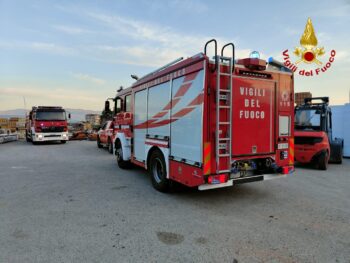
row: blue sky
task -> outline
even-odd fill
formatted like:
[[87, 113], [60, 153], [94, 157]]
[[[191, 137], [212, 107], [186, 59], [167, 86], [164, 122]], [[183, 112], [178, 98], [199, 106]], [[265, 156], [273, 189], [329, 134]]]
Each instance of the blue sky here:
[[202, 51], [205, 41], [214, 37], [222, 45], [228, 42], [234, 42], [237, 48], [239, 57], [245, 57], [253, 50], [261, 51], [263, 59], [271, 56], [281, 59], [283, 50], [287, 49], [291, 51], [298, 45], [308, 17], [312, 19], [319, 45], [325, 47], [327, 54], [334, 48], [337, 52], [335, 61], [327, 73], [311, 78], [295, 76], [295, 91], [310, 91], [316, 96], [330, 95], [332, 104], [342, 104], [348, 102], [350, 85], [350, 21], [350, 1], [341, 0], [335, 1], [212, 1], [189, 0], [129, 1], [124, 0], [114, 1], [32, 1], [0, 0], [0, 110], [23, 108], [23, 97], [27, 98], [27, 106], [36, 105], [60, 105], [71, 108], [79, 108], [101, 110], [105, 99], [114, 95], [117, 88], [121, 85], [127, 87], [133, 82], [129, 74], [143, 75], [181, 56], [191, 56]]

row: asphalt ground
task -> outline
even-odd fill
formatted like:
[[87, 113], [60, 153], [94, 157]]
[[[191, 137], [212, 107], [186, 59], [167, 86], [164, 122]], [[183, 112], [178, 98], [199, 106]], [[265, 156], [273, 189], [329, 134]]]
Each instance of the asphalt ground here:
[[153, 189], [147, 173], [143, 169], [120, 170], [113, 156], [103, 149], [98, 149], [95, 142], [73, 141], [66, 144], [50, 144], [34, 146], [25, 142], [13, 142], [0, 145], [0, 262], [181, 262], [350, 262], [350, 159], [345, 159], [342, 165], [331, 164], [327, 171], [320, 171], [307, 167], [298, 167], [295, 173], [287, 178], [246, 184], [227, 188], [205, 191], [184, 188], [170, 194], [163, 194]]

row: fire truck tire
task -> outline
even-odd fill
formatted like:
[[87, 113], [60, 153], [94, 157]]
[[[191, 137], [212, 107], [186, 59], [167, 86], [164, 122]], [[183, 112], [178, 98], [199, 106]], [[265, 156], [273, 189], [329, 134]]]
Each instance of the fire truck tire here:
[[320, 154], [320, 157], [319, 155], [317, 166], [318, 164], [318, 169], [323, 170], [327, 170], [328, 166], [328, 156], [327, 152]]
[[111, 154], [113, 154], [113, 145], [110, 137], [108, 140], [108, 152]]
[[123, 155], [122, 146], [119, 140], [117, 140], [116, 143], [116, 148], [115, 153], [117, 160], [118, 166], [122, 169], [126, 169], [130, 168], [131, 164], [130, 161], [127, 161], [123, 160]]
[[99, 136], [97, 136], [97, 146], [98, 148], [102, 148], [102, 146]]
[[33, 140], [33, 135], [31, 133], [31, 141], [33, 145], [37, 145], [38, 143]]
[[149, 161], [149, 172], [151, 179], [153, 187], [157, 190], [161, 192], [168, 192], [170, 189], [170, 183], [167, 177], [166, 164], [162, 152], [158, 150], [154, 150], [151, 154]]
[[64, 144], [67, 142], [65, 140], [61, 140], [61, 143]]
[[28, 134], [27, 130], [25, 133], [26, 139], [27, 142], [31, 142], [31, 140], [28, 135]]

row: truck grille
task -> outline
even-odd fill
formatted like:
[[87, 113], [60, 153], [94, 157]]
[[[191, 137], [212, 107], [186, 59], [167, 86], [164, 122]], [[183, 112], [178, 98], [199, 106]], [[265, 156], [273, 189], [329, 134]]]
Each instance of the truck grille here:
[[314, 145], [314, 144], [322, 142], [322, 137], [307, 137], [299, 136], [295, 136], [294, 141], [295, 139], [295, 144], [301, 144]]
[[43, 133], [58, 132], [62, 132], [64, 131], [64, 127], [50, 126], [52, 127], [42, 127], [41, 129]]

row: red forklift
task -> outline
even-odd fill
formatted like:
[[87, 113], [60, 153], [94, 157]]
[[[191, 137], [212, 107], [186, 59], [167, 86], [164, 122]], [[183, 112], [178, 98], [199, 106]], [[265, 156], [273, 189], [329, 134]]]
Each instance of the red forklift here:
[[342, 138], [334, 138], [332, 134], [332, 114], [331, 109], [329, 106], [329, 97], [315, 97], [313, 98], [304, 98], [304, 104], [295, 107], [295, 156], [295, 160], [303, 164], [311, 163], [321, 170], [327, 170], [329, 161], [330, 162], [341, 164], [342, 162], [344, 142]]

